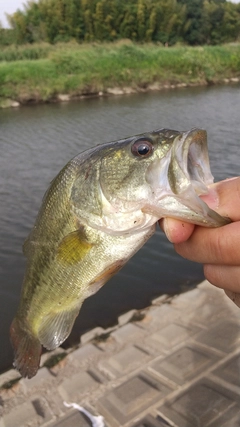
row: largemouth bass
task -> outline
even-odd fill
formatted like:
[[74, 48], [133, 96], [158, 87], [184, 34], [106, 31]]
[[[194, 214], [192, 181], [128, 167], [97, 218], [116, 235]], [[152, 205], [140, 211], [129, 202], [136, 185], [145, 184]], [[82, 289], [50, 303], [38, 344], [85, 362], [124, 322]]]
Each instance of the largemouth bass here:
[[164, 129], [159, 130], [100, 145], [86, 151], [73, 158], [60, 172], [51, 184], [45, 196], [34, 226], [22, 249], [27, 258], [27, 264], [18, 311], [11, 325], [11, 339], [15, 353], [15, 366], [24, 377], [32, 378], [38, 370], [42, 347], [52, 350], [61, 345], [70, 334], [76, 317], [84, 300], [99, 290], [144, 244], [154, 233], [157, 221], [161, 218], [168, 216], [204, 226], [211, 227], [221, 226], [229, 222], [208, 207], [199, 196], [209, 193], [207, 186], [213, 182], [209, 164], [206, 132], [197, 128], [186, 132]]

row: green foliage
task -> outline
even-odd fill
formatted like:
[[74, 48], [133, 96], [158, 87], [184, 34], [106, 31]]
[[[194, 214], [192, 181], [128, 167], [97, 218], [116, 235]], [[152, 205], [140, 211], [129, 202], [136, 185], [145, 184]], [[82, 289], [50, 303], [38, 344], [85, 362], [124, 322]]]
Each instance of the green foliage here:
[[[17, 100], [23, 103], [30, 100], [41, 101], [48, 101], [56, 98], [58, 94], [66, 93], [72, 96], [95, 93], [100, 91], [105, 92], [108, 88], [117, 87], [147, 88], [151, 84], [156, 83], [161, 86], [181, 83], [192, 84], [212, 83], [222, 81], [227, 78], [240, 76], [240, 45], [211, 46], [199, 47], [174, 47], [167, 49], [162, 46], [151, 43], [145, 44], [133, 43], [129, 41], [120, 41], [115, 43], [96, 43], [92, 44], [60, 43], [55, 45], [47, 44], [42, 46], [45, 50], [40, 59], [24, 59], [12, 61], [13, 57], [9, 54], [10, 62], [5, 60], [0, 62], [0, 98], [4, 99], [9, 98]], [[35, 46], [27, 46], [16, 49], [16, 52], [21, 52], [21, 59], [28, 52]], [[41, 45], [35, 44], [36, 52], [40, 52]], [[8, 52], [13, 52], [11, 47]], [[7, 55], [7, 47], [4, 54]]]
[[0, 25], [0, 45], [3, 46], [7, 46], [11, 45], [15, 43], [15, 36], [13, 30], [9, 29], [7, 29], [1, 28], [1, 23]]
[[42, 44], [38, 44], [12, 45], [8, 47], [5, 47], [0, 50], [0, 61], [12, 61], [23, 60], [27, 59], [30, 60], [34, 60], [44, 58], [46, 58], [51, 51], [54, 50], [52, 46], [46, 43], [40, 43]]
[[[15, 43], [19, 44], [46, 41], [50, 43], [67, 42], [73, 39], [79, 42], [104, 41], [112, 41], [126, 38], [140, 42], [159, 42], [166, 45], [172, 45], [178, 42], [193, 45], [216, 44], [239, 40], [240, 34], [240, 6], [225, 0], [37, 0], [29, 0], [23, 12], [19, 10], [8, 18], [12, 28], [11, 36]], [[0, 44], [9, 45], [7, 34], [0, 29]]]

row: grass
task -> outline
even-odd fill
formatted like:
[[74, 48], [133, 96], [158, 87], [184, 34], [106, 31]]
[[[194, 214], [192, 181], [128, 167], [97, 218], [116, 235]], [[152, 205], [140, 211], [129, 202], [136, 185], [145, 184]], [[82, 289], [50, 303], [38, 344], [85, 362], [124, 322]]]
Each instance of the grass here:
[[123, 41], [112, 44], [81, 44], [73, 43], [52, 45], [40, 44], [18, 47], [13, 46], [0, 51], [0, 99], [10, 98], [22, 103], [32, 101], [49, 101], [57, 98], [57, 94], [68, 94], [72, 96], [96, 93], [100, 91], [105, 92], [110, 88], [119, 87], [117, 88], [131, 87], [136, 90], [140, 88], [146, 88], [153, 83], [157, 83], [161, 86], [168, 84], [173, 85], [183, 83], [189, 85], [220, 83], [227, 78], [240, 77], [240, 45], [209, 46], [201, 47], [190, 47], [180, 46], [168, 48], [153, 44], [138, 45], [129, 41]]

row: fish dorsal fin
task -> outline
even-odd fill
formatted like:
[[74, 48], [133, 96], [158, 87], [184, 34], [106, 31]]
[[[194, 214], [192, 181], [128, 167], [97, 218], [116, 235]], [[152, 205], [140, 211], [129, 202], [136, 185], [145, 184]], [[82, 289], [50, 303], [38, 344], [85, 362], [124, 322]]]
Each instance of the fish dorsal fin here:
[[83, 227], [70, 233], [62, 239], [58, 247], [57, 252], [57, 256], [58, 260], [64, 263], [69, 265], [73, 265], [78, 262], [81, 261], [90, 250], [92, 248], [93, 244], [88, 241], [85, 233]]
[[38, 332], [38, 336], [41, 343], [45, 348], [49, 350], [53, 350], [62, 344], [66, 339], [69, 335], [72, 329], [75, 320], [80, 310], [80, 306], [76, 306], [71, 310], [67, 310], [56, 313], [51, 313], [43, 319]]

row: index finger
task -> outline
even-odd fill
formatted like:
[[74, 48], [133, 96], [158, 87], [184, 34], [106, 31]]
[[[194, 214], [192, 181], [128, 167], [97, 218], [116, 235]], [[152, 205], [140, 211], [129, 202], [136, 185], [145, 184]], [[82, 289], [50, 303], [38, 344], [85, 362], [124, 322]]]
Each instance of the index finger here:
[[176, 251], [182, 256], [194, 261], [211, 264], [218, 264], [222, 262], [229, 265], [239, 265], [239, 253], [236, 249], [240, 238], [240, 211], [240, 178], [235, 178], [237, 179], [228, 180], [217, 183], [212, 187], [217, 192], [218, 200], [215, 210], [221, 215], [230, 217], [234, 222], [218, 229], [208, 229], [201, 227], [197, 227], [187, 242], [180, 243], [175, 245]]

